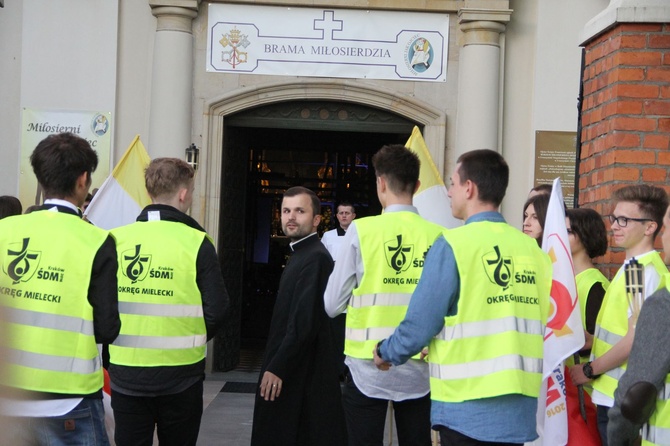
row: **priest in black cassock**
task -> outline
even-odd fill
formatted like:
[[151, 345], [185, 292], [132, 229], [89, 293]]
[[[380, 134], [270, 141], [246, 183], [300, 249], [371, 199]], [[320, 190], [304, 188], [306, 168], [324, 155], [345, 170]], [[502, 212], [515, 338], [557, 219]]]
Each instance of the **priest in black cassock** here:
[[331, 256], [318, 237], [316, 229], [321, 220], [319, 199], [312, 191], [303, 187], [292, 187], [286, 191], [283, 197], [281, 212], [282, 231], [291, 239], [290, 248], [292, 252], [281, 278], [271, 324], [255, 402], [251, 446], [309, 446], [346, 445], [346, 432], [338, 374], [338, 366], [332, 353], [333, 332], [324, 308], [323, 294], [334, 265]]

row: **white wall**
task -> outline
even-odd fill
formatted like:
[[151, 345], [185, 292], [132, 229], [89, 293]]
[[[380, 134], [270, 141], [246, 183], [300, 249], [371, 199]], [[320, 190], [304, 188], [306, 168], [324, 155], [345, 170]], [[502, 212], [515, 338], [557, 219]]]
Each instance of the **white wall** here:
[[10, 1], [5, 3], [5, 7], [0, 10], [0, 151], [2, 161], [0, 165], [0, 195], [11, 195], [18, 196], [18, 176], [20, 141], [19, 135], [20, 117], [20, 96], [22, 48], [21, 44], [23, 8], [20, 2]]
[[119, 0], [119, 26], [117, 92], [115, 136], [114, 165], [118, 161], [135, 136], [139, 134], [141, 140], [149, 151], [149, 118], [154, 37], [156, 33], [156, 19], [151, 13], [151, 9], [146, 0]]
[[577, 131], [577, 100], [579, 91], [581, 56], [579, 37], [583, 27], [590, 19], [608, 6], [610, 0], [594, 0], [586, 2], [579, 0], [552, 1], [546, 0], [510, 0], [510, 8], [514, 10], [506, 35], [506, 56], [504, 76], [503, 154], [510, 164], [510, 183], [503, 206], [503, 213], [510, 224], [521, 227], [523, 206], [529, 190], [533, 186], [535, 162], [535, 130]]
[[609, 0], [564, 0], [559, 2], [555, 1], [540, 1], [538, 5], [538, 13], [535, 80], [536, 92], [533, 103], [534, 123], [535, 130], [577, 131], [577, 102], [579, 89], [581, 58], [580, 35], [585, 23], [607, 7]]
[[0, 12], [0, 64], [3, 68], [1, 92], [3, 98], [0, 127], [0, 143], [4, 159], [0, 166], [0, 192], [14, 195], [18, 193], [18, 172], [20, 148], [20, 120], [23, 107], [46, 109], [81, 110], [100, 110], [112, 112], [112, 126], [115, 122], [118, 0], [60, 0], [56, 2], [41, 0], [24, 0], [20, 2], [8, 2]]

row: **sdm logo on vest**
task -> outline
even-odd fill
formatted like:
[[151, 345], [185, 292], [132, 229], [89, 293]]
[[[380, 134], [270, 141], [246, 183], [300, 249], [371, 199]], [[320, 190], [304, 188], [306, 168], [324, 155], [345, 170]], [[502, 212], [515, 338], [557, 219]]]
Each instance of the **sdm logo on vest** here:
[[395, 240], [388, 241], [384, 245], [384, 250], [387, 263], [397, 274], [407, 270], [412, 263], [414, 249], [414, 245], [403, 245], [402, 240], [402, 235], [398, 234]]
[[482, 259], [487, 276], [491, 282], [500, 286], [504, 289], [508, 288], [513, 275], [513, 266], [512, 257], [502, 255], [498, 246], [496, 245], [493, 250], [483, 256]]
[[31, 279], [37, 270], [40, 262], [41, 252], [28, 250], [28, 245], [31, 238], [24, 238], [21, 242], [9, 243], [7, 253], [7, 261], [3, 262], [3, 270], [12, 280], [14, 285], [20, 282], [26, 282]]
[[134, 249], [130, 249], [123, 252], [121, 257], [122, 271], [123, 275], [129, 278], [133, 284], [146, 278], [151, 262], [152, 255], [148, 254], [141, 254], [141, 244], [137, 244]]

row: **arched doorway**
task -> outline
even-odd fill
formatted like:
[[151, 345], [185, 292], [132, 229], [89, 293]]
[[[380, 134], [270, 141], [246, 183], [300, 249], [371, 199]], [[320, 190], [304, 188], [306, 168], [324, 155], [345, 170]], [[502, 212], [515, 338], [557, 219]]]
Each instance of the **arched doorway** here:
[[[282, 237], [277, 213], [283, 191], [292, 185], [302, 185], [315, 190], [322, 200], [322, 213], [326, 218], [340, 200], [353, 201], [358, 208], [358, 217], [378, 214], [381, 208], [376, 197], [374, 174], [369, 158], [384, 144], [405, 143], [414, 125], [424, 128], [424, 123], [383, 108], [353, 102], [311, 98], [306, 100], [293, 98], [236, 110], [228, 104], [229, 112], [209, 122], [221, 132], [209, 140], [220, 145], [219, 151], [211, 144], [207, 150], [209, 175], [213, 171], [221, 178], [217, 185], [209, 178], [209, 185], [219, 190], [207, 192], [219, 198], [216, 204], [209, 203], [207, 221], [216, 220], [218, 230], [215, 234], [225, 280], [231, 297], [232, 310], [223, 330], [216, 338], [213, 359], [213, 370], [229, 370], [237, 365], [242, 341], [263, 344], [269, 326], [276, 290], [284, 259], [284, 249], [289, 241]], [[212, 207], [218, 211], [217, 219], [212, 214]]]

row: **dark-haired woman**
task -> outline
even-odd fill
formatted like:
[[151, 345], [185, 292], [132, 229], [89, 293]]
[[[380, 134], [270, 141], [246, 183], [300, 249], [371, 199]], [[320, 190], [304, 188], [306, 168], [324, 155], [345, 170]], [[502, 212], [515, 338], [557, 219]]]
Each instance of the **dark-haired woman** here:
[[550, 197], [546, 194], [539, 194], [529, 198], [524, 205], [523, 218], [523, 232], [533, 238], [537, 240], [539, 246], [541, 246], [546, 216]]
[[596, 319], [604, 298], [605, 292], [609, 284], [608, 280], [593, 264], [592, 259], [604, 255], [607, 250], [607, 235], [606, 228], [601, 215], [592, 209], [584, 208], [566, 210], [566, 223], [574, 266], [577, 291], [581, 310], [582, 320], [585, 331], [586, 343], [580, 354], [585, 357], [589, 355], [595, 329]]

